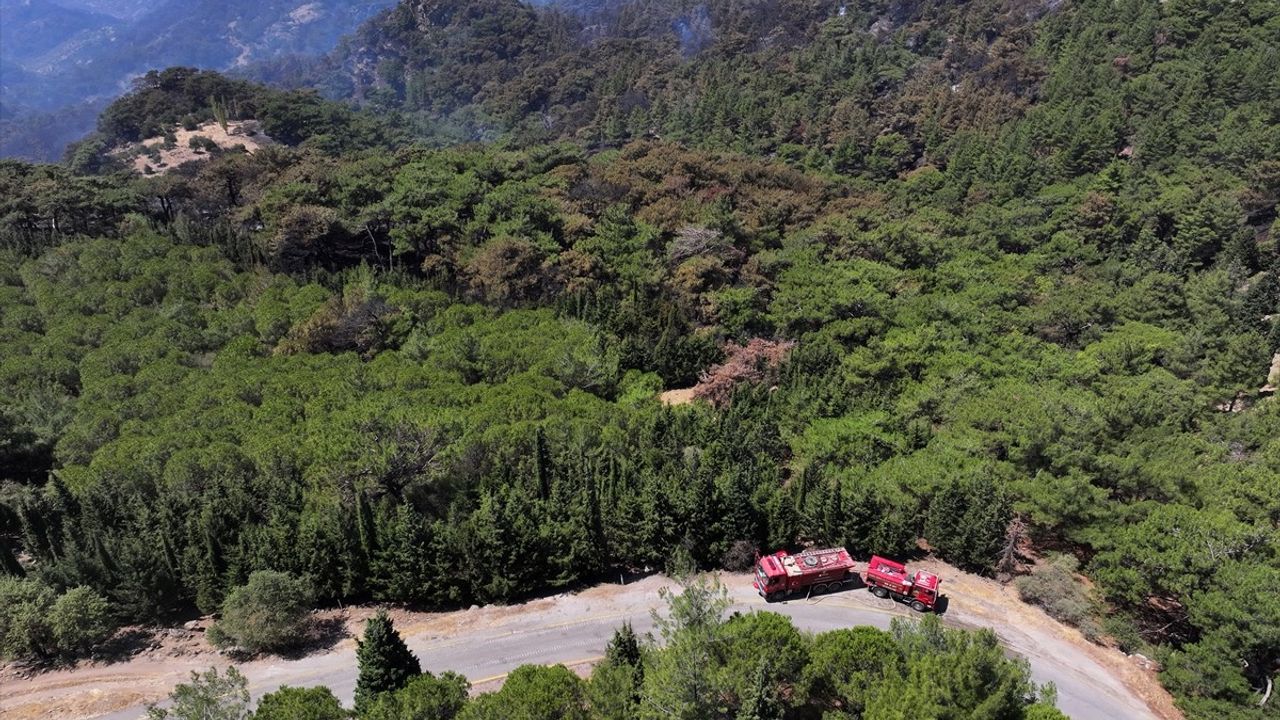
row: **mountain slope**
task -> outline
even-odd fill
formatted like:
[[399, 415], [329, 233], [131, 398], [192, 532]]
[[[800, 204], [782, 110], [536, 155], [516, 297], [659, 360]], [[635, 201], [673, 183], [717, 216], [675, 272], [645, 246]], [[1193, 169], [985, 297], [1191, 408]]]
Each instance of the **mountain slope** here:
[[1273, 1], [1232, 5], [1206, 16], [1193, 1], [1155, 10], [1146, 4], [1007, 0], [961, 3], [920, 0], [839, 4], [813, 0], [646, 0], [558, 4], [535, 8], [513, 0], [408, 0], [368, 23], [323, 64], [259, 77], [310, 84], [328, 93], [413, 116], [424, 136], [444, 140], [489, 140], [504, 136], [523, 144], [569, 139], [606, 144], [653, 136], [712, 147], [782, 155], [846, 172], [868, 172], [885, 177], [916, 166], [945, 163], [1030, 111], [1029, 125], [999, 141], [1019, 144], [1026, 152], [1055, 156], [1040, 168], [1062, 177], [1101, 167], [1124, 152], [1142, 154], [1153, 163], [1183, 148], [1205, 162], [1240, 167], [1241, 149], [1188, 129], [1202, 119], [1269, 150], [1277, 144], [1280, 85], [1275, 49], [1279, 41]]
[[884, 134], [879, 152], [890, 165], [900, 164], [896, 145], [903, 137], [917, 156], [940, 136], [967, 128], [993, 128], [1022, 111], [1035, 95], [1044, 65], [1030, 54], [1032, 24], [1051, 8], [1033, 0], [976, 3], [878, 2], [843, 5], [811, 0], [715, 0], [701, 4], [670, 0], [553, 5], [536, 10], [514, 0], [465, 3], [455, 0], [413, 0], [364, 26], [309, 82], [365, 102], [410, 112], [446, 136], [486, 140], [508, 132], [525, 143], [568, 137], [610, 143], [652, 134], [756, 151], [772, 151], [789, 144], [837, 151], [852, 165]]

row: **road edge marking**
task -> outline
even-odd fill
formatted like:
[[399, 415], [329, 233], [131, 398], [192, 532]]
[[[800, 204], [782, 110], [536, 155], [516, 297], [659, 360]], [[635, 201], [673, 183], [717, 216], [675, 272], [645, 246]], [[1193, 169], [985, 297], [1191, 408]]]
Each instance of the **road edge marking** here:
[[[553, 667], [557, 665], [562, 665], [568, 668], [595, 662], [605, 659], [605, 656], [602, 655], [574, 660], [541, 664], [542, 667]], [[488, 677], [470, 681], [473, 687], [491, 683], [507, 678], [513, 670], [508, 672]]]

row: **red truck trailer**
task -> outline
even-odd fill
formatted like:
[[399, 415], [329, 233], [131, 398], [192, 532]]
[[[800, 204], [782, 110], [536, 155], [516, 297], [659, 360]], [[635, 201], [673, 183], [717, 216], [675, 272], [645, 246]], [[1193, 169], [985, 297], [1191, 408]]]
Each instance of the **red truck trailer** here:
[[869, 562], [864, 581], [872, 593], [879, 597], [890, 598], [907, 603], [919, 613], [935, 609], [939, 593], [940, 580], [935, 574], [924, 571], [909, 573], [903, 564], [874, 555]]
[[756, 564], [753, 585], [768, 602], [774, 602], [799, 591], [810, 591], [815, 594], [832, 591], [857, 578], [853, 560], [844, 547], [824, 549], [811, 549], [795, 555], [782, 551], [761, 557]]

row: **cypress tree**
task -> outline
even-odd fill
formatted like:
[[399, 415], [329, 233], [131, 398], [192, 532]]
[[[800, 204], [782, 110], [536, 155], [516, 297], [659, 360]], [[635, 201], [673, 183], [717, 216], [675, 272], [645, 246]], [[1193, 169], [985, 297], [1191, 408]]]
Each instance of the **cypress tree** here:
[[211, 95], [209, 100], [214, 118], [225, 133], [229, 132], [229, 114], [227, 104], [225, 98], [216, 97]]
[[836, 477], [831, 480], [828, 489], [828, 498], [823, 507], [821, 527], [825, 541], [829, 544], [839, 544], [845, 542], [845, 530], [844, 525], [846, 518], [843, 506], [843, 490], [840, 478]]
[[359, 672], [355, 693], [355, 708], [358, 714], [364, 713], [381, 693], [399, 690], [413, 677], [422, 674], [418, 659], [410, 651], [385, 612], [381, 612], [367, 621], [363, 639], [358, 642], [357, 656]]
[[534, 448], [535, 475], [538, 488], [538, 499], [545, 500], [551, 496], [551, 486], [552, 462], [550, 450], [546, 439], [544, 431], [540, 425], [535, 431]]

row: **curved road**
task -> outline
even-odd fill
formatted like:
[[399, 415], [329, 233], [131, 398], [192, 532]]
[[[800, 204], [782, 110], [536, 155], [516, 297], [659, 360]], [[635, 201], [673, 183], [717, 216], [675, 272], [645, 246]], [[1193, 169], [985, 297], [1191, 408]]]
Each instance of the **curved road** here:
[[[509, 670], [526, 663], [584, 666], [596, 661], [616, 626], [628, 620], [640, 634], [653, 628], [650, 609], [661, 605], [657, 590], [669, 581], [655, 576], [624, 587], [603, 586], [574, 595], [564, 595], [506, 608], [497, 607], [406, 618], [397, 625], [426, 670], [462, 672], [479, 689], [494, 689]], [[1159, 720], [1146, 704], [1089, 651], [1068, 640], [1053, 622], [1015, 617], [1013, 612], [969, 602], [953, 596], [944, 619], [949, 626], [994, 628], [1010, 653], [1027, 658], [1036, 683], [1054, 682], [1059, 691], [1058, 708], [1076, 720]], [[160, 663], [152, 659], [146, 669], [139, 660], [98, 668], [41, 675], [31, 681], [21, 680], [0, 691], [0, 715], [7, 715], [6, 706], [17, 717], [71, 717], [67, 708], [56, 707], [57, 692], [110, 692], [113, 684], [135, 688], [144, 679], [165, 689], [186, 678], [190, 670], [206, 668], [212, 660], [206, 655]], [[737, 611], [767, 609], [789, 615], [801, 630], [817, 632], [858, 625], [887, 628], [894, 617], [914, 617], [914, 612], [856, 589], [811, 600], [798, 599], [767, 605], [751, 590], [747, 576], [725, 576]], [[295, 686], [327, 685], [349, 707], [357, 674], [353, 640], [346, 640], [328, 651], [295, 660], [273, 658], [240, 664], [255, 698], [284, 684]], [[136, 696], [127, 704], [122, 700], [114, 712], [78, 715], [123, 720], [143, 716], [143, 706]], [[38, 704], [48, 709], [42, 713], [21, 712]]]

